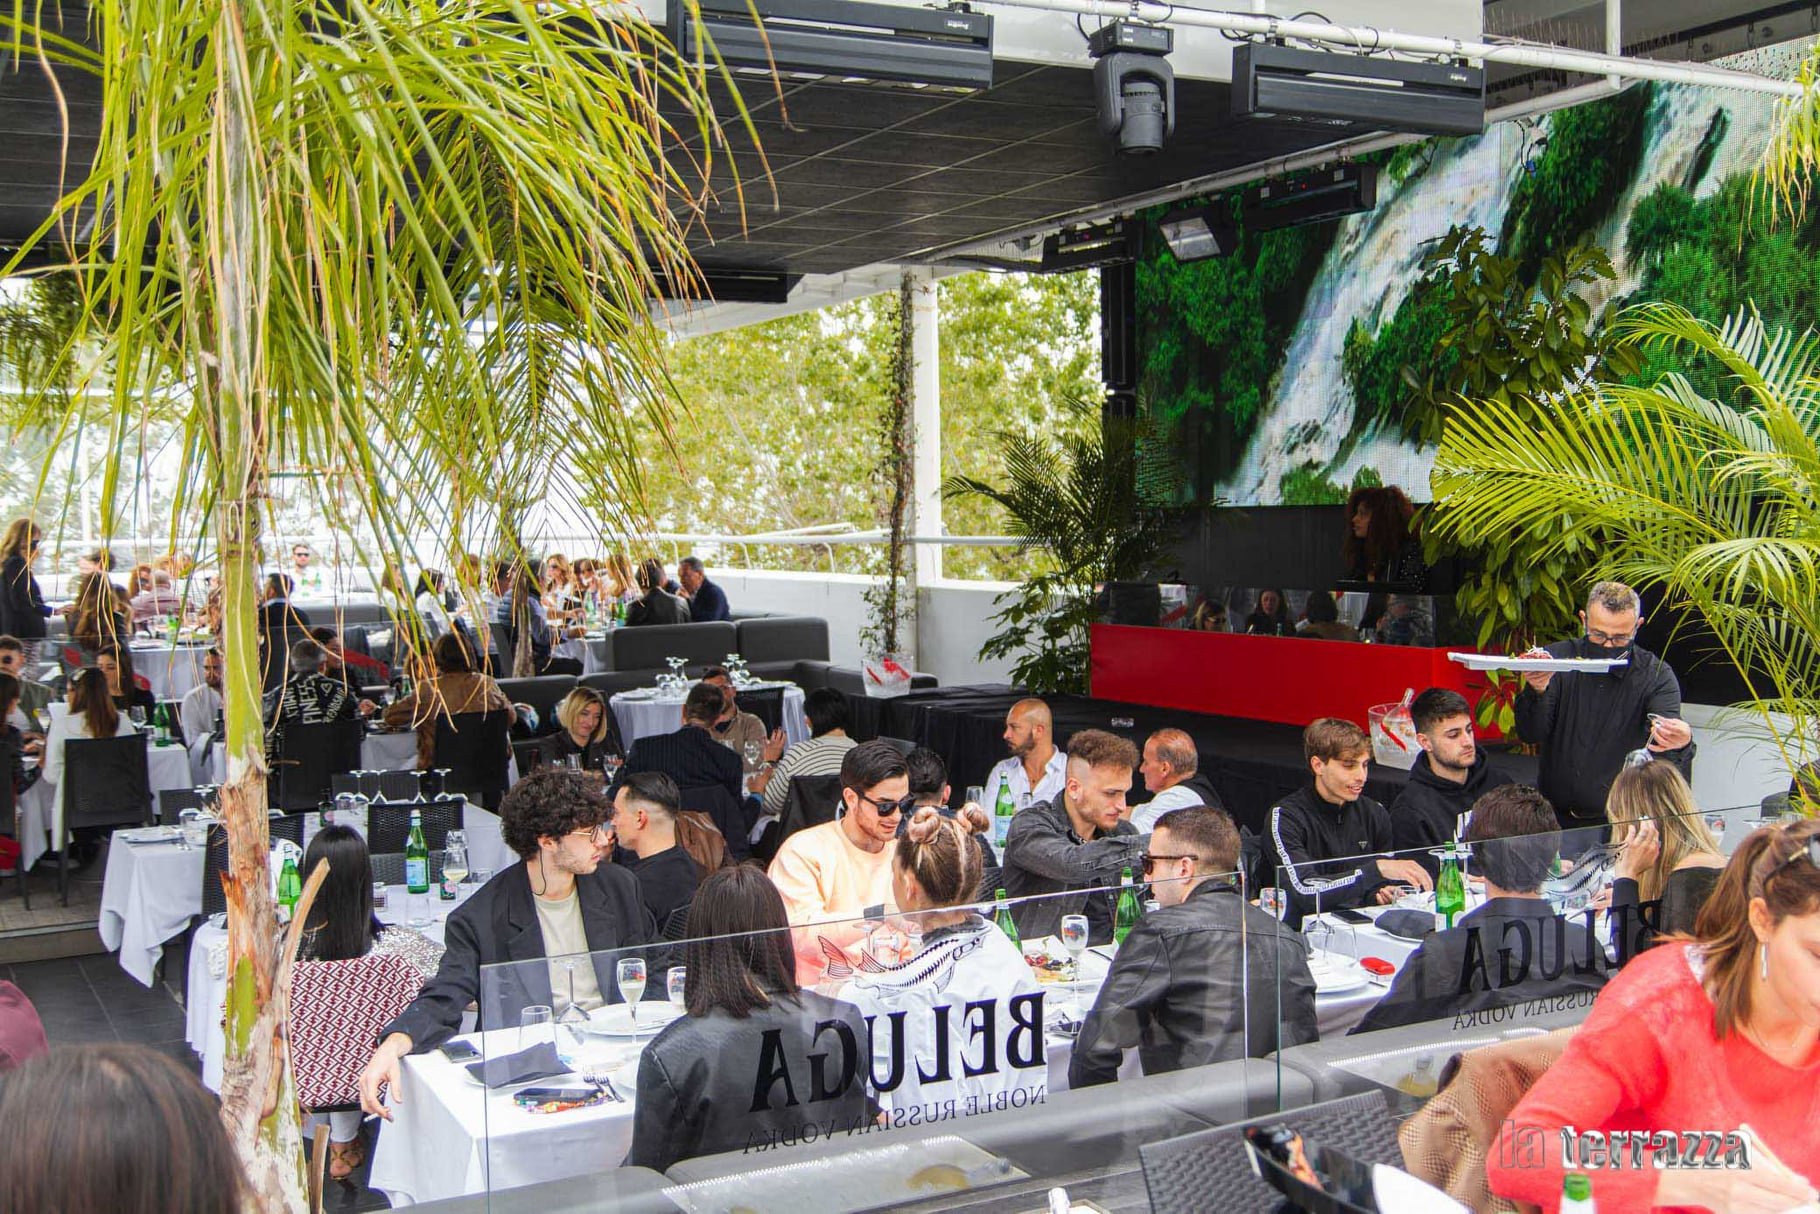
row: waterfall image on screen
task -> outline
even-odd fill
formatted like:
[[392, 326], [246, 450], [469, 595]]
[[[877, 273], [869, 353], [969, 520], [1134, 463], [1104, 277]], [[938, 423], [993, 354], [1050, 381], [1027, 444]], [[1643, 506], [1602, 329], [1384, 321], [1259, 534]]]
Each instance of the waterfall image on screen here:
[[[1588, 237], [1612, 256], [1618, 279], [1586, 295], [1594, 313], [1632, 303], [1670, 301], [1715, 322], [1753, 301], [1770, 324], [1807, 328], [1820, 302], [1820, 228], [1773, 223], [1752, 200], [1753, 176], [1772, 128], [1776, 102], [1765, 95], [1645, 82], [1605, 98], [1526, 121], [1499, 122], [1477, 137], [1423, 140], [1383, 154], [1376, 209], [1335, 221], [1248, 235], [1234, 257], [1180, 264], [1160, 239], [1146, 239], [1136, 290], [1147, 463], [1163, 462], [1183, 504], [1221, 497], [1240, 506], [1336, 504], [1357, 484], [1397, 484], [1416, 501], [1427, 501], [1434, 449], [1415, 438], [1407, 374], [1422, 382], [1438, 371], [1435, 338], [1445, 320], [1437, 289], [1424, 283], [1424, 257], [1453, 225], [1481, 228], [1531, 276], [1542, 259]], [[1806, 44], [1788, 43], [1720, 61], [1745, 70], [1791, 77]]]

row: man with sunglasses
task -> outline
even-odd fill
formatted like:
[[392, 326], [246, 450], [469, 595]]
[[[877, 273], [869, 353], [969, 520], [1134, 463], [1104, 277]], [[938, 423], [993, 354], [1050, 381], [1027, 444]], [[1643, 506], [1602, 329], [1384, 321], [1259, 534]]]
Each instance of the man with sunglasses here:
[[847, 752], [841, 763], [842, 806], [836, 820], [796, 832], [781, 844], [767, 872], [782, 897], [791, 926], [812, 929], [797, 932], [798, 981], [816, 981], [828, 960], [844, 956], [855, 963], [865, 934], [861, 920], [876, 920], [896, 907], [892, 881], [892, 850], [901, 817], [915, 809], [916, 801], [910, 792], [906, 759], [894, 746], [880, 740], [858, 744]]
[[1690, 726], [1681, 717], [1681, 689], [1674, 671], [1660, 657], [1635, 645], [1642, 615], [1639, 596], [1627, 585], [1609, 580], [1594, 585], [1580, 617], [1586, 631], [1582, 638], [1557, 642], [1523, 656], [1625, 660], [1605, 673], [1528, 671], [1514, 705], [1517, 733], [1539, 748], [1538, 788], [1554, 807], [1563, 829], [1582, 828], [1589, 833], [1576, 840], [1564, 840], [1563, 855], [1575, 855], [1605, 829], [1605, 803], [1611, 784], [1631, 753], [1641, 750], [1655, 758], [1671, 761], [1690, 779], [1694, 748]]
[[519, 780], [501, 802], [502, 836], [521, 861], [499, 872], [447, 918], [442, 965], [411, 1004], [380, 1034], [380, 1044], [359, 1078], [363, 1109], [390, 1120], [379, 1086], [388, 1083], [396, 1100], [401, 1057], [439, 1046], [458, 1030], [466, 1007], [478, 1004], [480, 1030], [512, 1026], [525, 1006], [550, 1006], [561, 1012], [571, 1001], [585, 1011], [616, 1000], [614, 952], [656, 940], [655, 924], [642, 899], [639, 880], [625, 868], [602, 862], [613, 850], [612, 807], [598, 783], [582, 773], [544, 767]]
[[[1247, 903], [1234, 883], [1241, 842], [1237, 828], [1223, 809], [1201, 806], [1166, 811], [1158, 821], [1141, 864], [1159, 908], [1142, 918], [1119, 948], [1069, 1060], [1069, 1085], [1076, 1088], [1115, 1081], [1126, 1049], [1137, 1047], [1147, 1076], [1240, 1057], [1264, 1057], [1278, 1049], [1318, 1040], [1313, 983], [1302, 935], [1283, 928], [1272, 915]], [[1243, 1021], [1233, 1014], [1243, 1006]]]

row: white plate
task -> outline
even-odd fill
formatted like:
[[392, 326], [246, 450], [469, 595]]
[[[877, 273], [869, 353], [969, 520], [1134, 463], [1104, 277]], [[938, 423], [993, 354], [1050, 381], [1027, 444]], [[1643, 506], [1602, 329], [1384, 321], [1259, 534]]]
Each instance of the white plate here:
[[578, 1030], [592, 1035], [620, 1037], [645, 1036], [653, 1034], [682, 1015], [681, 1010], [666, 1002], [646, 1000], [638, 1003], [638, 1015], [634, 1025], [629, 1005], [622, 1003], [611, 1004], [592, 1010], [588, 1024], [575, 1026]]
[[119, 837], [130, 843], [148, 843], [173, 841], [181, 837], [181, 829], [175, 826], [162, 825], [115, 832]]
[[1497, 670], [1604, 673], [1615, 667], [1629, 664], [1627, 659], [1527, 657], [1453, 652], [1447, 655], [1450, 659], [1476, 671]]
[[1327, 952], [1317, 952], [1309, 960], [1310, 969], [1314, 978], [1317, 994], [1334, 994], [1353, 991], [1369, 985], [1370, 975], [1355, 959]]
[[1432, 912], [1434, 908], [1434, 891], [1423, 891], [1398, 897], [1395, 901], [1395, 906], [1402, 909], [1423, 910]]

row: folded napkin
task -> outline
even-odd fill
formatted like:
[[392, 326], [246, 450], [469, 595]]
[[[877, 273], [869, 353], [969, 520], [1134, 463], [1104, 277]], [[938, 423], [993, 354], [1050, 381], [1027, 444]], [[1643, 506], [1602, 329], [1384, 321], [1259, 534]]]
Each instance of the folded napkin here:
[[1378, 928], [1388, 933], [1402, 938], [1419, 940], [1433, 933], [1435, 929], [1435, 915], [1429, 911], [1405, 909], [1392, 909], [1378, 916], [1375, 923]]
[[543, 1042], [513, 1054], [488, 1058], [469, 1064], [466, 1070], [488, 1088], [496, 1088], [568, 1073], [570, 1068], [562, 1062], [553, 1043]]

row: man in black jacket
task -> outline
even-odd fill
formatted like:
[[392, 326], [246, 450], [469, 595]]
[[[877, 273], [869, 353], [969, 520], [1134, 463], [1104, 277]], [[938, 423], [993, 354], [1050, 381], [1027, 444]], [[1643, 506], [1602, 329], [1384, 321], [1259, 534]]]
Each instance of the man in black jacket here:
[[571, 999], [586, 1011], [616, 998], [616, 950], [634, 949], [655, 939], [655, 925], [643, 904], [638, 879], [623, 868], [600, 863], [612, 844], [609, 802], [584, 774], [546, 767], [520, 780], [501, 802], [502, 837], [522, 860], [497, 875], [450, 915], [445, 928], [445, 950], [439, 970], [410, 1005], [380, 1035], [380, 1044], [360, 1076], [362, 1107], [366, 1112], [391, 1120], [379, 1094], [382, 1083], [398, 1089], [400, 1058], [438, 1046], [456, 1032], [468, 1004], [478, 1003], [481, 1030], [513, 1025], [523, 1007], [566, 1007]]
[[[1531, 671], [1522, 675], [1527, 685], [1516, 697], [1514, 711], [1518, 734], [1539, 747], [1538, 787], [1553, 805], [1564, 829], [1604, 830], [1606, 795], [1629, 753], [1642, 748], [1677, 765], [1690, 780], [1694, 750], [1691, 729], [1681, 717], [1681, 692], [1675, 672], [1659, 657], [1635, 645], [1641, 618], [1641, 602], [1634, 589], [1614, 581], [1594, 585], [1585, 610], [1580, 613], [1586, 634], [1580, 639], [1554, 643], [1524, 656], [1625, 660], [1605, 673]], [[1570, 855], [1580, 850], [1572, 839], [1564, 845]]]
[[1402, 857], [1416, 860], [1433, 876], [1439, 874], [1440, 860], [1429, 851], [1463, 837], [1468, 812], [1481, 795], [1513, 780], [1493, 766], [1489, 754], [1477, 751], [1470, 708], [1464, 696], [1447, 688], [1428, 688], [1412, 700], [1411, 714], [1421, 752], [1411, 770], [1409, 782], [1389, 807], [1394, 846]]
[[[673, 733], [649, 735], [632, 742], [620, 778], [642, 771], [662, 772], [670, 777], [681, 792], [684, 807], [708, 811], [725, 837], [730, 853], [736, 861], [748, 855], [750, 825], [742, 787], [743, 765], [740, 755], [718, 741], [712, 731], [731, 698], [731, 693], [716, 684], [701, 682], [690, 689], [682, 708], [682, 727]], [[724, 790], [726, 797], [711, 805], [707, 799], [690, 796], [694, 791], [712, 788]]]
[[1579, 992], [1588, 1005], [1607, 979], [1602, 948], [1591, 932], [1592, 913], [1570, 919], [1558, 915], [1539, 891], [1559, 853], [1561, 838], [1552, 808], [1539, 791], [1526, 785], [1507, 784], [1489, 792], [1475, 804], [1465, 840], [1473, 844], [1473, 860], [1486, 884], [1486, 902], [1458, 920], [1453, 928], [1431, 935], [1407, 958], [1386, 994], [1351, 1032], [1360, 1033], [1509, 1006], [1539, 998]]
[[1267, 847], [1274, 882], [1284, 887], [1287, 906], [1285, 922], [1298, 929], [1306, 915], [1373, 902], [1389, 903], [1399, 882], [1427, 890], [1434, 885], [1426, 869], [1414, 861], [1389, 857], [1394, 845], [1390, 817], [1379, 803], [1362, 795], [1370, 762], [1370, 744], [1364, 732], [1352, 721], [1322, 717], [1304, 730], [1304, 750], [1313, 780], [1280, 800], [1270, 811]]
[[1125, 1049], [1137, 1046], [1146, 1075], [1244, 1057], [1263, 1058], [1278, 1049], [1317, 1040], [1314, 984], [1302, 935], [1283, 928], [1273, 916], [1246, 903], [1230, 880], [1239, 859], [1240, 839], [1235, 825], [1223, 810], [1198, 807], [1165, 812], [1150, 838], [1145, 874], [1160, 907], [1140, 920], [1120, 947], [1075, 1045], [1068, 1074], [1071, 1089], [1115, 1081]]
[[1010, 898], [1034, 898], [1012, 909], [1020, 933], [1026, 940], [1055, 933], [1064, 914], [1085, 913], [1093, 944], [1112, 939], [1113, 907], [1105, 888], [1119, 883], [1123, 869], [1136, 870], [1148, 835], [1141, 835], [1124, 819], [1128, 794], [1140, 756], [1130, 741], [1108, 732], [1090, 729], [1077, 732], [1069, 741], [1064, 791], [1052, 801], [1032, 803], [1013, 818], [1003, 851], [1002, 884]]

